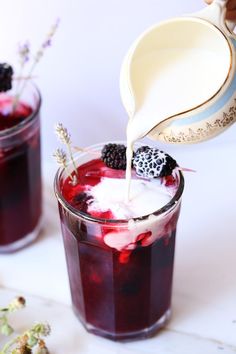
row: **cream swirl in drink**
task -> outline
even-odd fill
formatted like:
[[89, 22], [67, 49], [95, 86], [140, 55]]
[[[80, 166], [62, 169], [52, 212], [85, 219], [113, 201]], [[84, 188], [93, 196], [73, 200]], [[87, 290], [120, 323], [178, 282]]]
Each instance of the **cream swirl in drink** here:
[[[145, 146], [138, 148], [133, 156], [132, 182], [130, 192], [130, 198], [127, 202], [124, 198], [126, 188], [125, 169], [125, 146], [117, 144], [109, 144], [104, 146], [100, 159], [92, 159], [79, 166], [77, 171], [78, 177], [78, 183], [73, 186], [69, 178], [64, 182], [62, 192], [67, 201], [76, 209], [87, 214], [91, 217], [112, 220], [128, 220], [127, 228], [117, 235], [117, 232], [98, 236], [103, 238], [104, 243], [120, 251], [127, 249], [134, 248], [138, 236], [143, 233], [150, 232], [150, 238], [148, 243], [153, 242], [163, 234], [164, 230], [163, 225], [161, 226], [159, 217], [148, 217], [165, 207], [174, 197], [179, 186], [179, 172], [172, 170], [177, 166], [176, 162], [167, 154], [154, 148], [145, 147]], [[116, 169], [117, 165], [113, 162], [122, 158], [124, 159], [120, 169]], [[139, 220], [134, 222], [134, 219], [142, 218], [148, 216], [143, 222]], [[159, 231], [155, 230], [157, 222], [159, 226]], [[118, 151], [122, 146], [122, 154]], [[88, 154], [89, 159], [94, 155]], [[110, 161], [111, 155], [114, 161]], [[166, 215], [163, 219], [167, 220]], [[158, 176], [160, 178], [152, 178]]]

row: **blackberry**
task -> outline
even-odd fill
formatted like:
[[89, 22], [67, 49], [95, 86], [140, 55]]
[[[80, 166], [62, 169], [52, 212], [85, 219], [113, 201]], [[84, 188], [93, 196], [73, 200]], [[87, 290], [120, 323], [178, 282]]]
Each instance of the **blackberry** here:
[[143, 146], [136, 150], [133, 160], [133, 166], [136, 170], [136, 174], [143, 177], [152, 178], [156, 178], [171, 175], [173, 169], [177, 166], [177, 162], [169, 155], [162, 151], [156, 148], [152, 148], [148, 146]]
[[101, 153], [101, 158], [107, 167], [109, 167], [113, 169], [124, 170], [126, 169], [126, 146], [121, 144], [115, 144], [109, 143], [104, 146]]
[[11, 66], [9, 64], [5, 63], [0, 64], [0, 92], [5, 92], [11, 89], [12, 87], [12, 82], [13, 70]]
[[92, 196], [90, 196], [86, 193], [84, 192], [82, 192], [77, 195], [75, 195], [72, 201], [72, 206], [82, 211], [87, 212], [87, 209], [89, 204], [92, 200]]

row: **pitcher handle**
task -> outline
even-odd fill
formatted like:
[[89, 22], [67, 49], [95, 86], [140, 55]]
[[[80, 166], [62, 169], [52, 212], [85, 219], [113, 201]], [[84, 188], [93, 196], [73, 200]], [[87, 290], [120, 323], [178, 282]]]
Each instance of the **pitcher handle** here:
[[208, 21], [216, 26], [230, 37], [234, 39], [236, 39], [236, 35], [233, 31], [236, 25], [234, 22], [226, 20], [226, 8], [227, 0], [214, 0], [213, 2], [202, 10], [194, 14], [194, 16]]

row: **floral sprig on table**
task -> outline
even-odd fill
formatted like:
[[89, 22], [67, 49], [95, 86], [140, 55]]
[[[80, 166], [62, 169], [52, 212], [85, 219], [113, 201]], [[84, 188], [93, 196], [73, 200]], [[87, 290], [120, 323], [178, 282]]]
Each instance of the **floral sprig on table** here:
[[8, 316], [12, 313], [24, 308], [26, 303], [25, 299], [22, 297], [18, 297], [9, 303], [9, 305], [3, 308], [0, 308], [0, 333], [7, 336], [12, 334], [14, 330], [12, 326], [9, 323]]
[[[0, 349], [0, 354], [49, 354], [49, 351], [46, 345], [44, 338], [50, 334], [51, 330], [50, 326], [46, 323], [36, 323], [29, 329], [25, 331], [21, 334], [12, 339], [4, 345], [2, 349]], [[8, 336], [12, 334], [14, 330], [12, 326], [8, 323], [8, 315], [25, 307], [26, 302], [23, 297], [17, 297], [7, 306], [0, 309], [0, 333], [6, 336]]]
[[32, 353], [39, 354], [49, 354], [49, 351], [47, 347], [43, 338], [49, 335], [51, 331], [50, 326], [47, 324], [37, 323], [28, 330], [24, 332], [20, 335], [10, 341], [4, 346], [0, 352], [0, 354], [34, 354]]

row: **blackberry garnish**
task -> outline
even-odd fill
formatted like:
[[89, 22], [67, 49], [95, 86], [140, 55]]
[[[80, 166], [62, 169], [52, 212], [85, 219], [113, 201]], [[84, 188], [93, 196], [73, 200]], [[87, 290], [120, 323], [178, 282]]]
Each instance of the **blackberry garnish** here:
[[133, 160], [133, 166], [135, 169], [137, 175], [148, 178], [156, 178], [171, 175], [174, 168], [177, 167], [177, 163], [171, 156], [160, 150], [156, 148], [152, 148], [148, 146], [143, 146], [136, 150]]
[[5, 63], [0, 64], [0, 92], [5, 92], [11, 89], [12, 87], [12, 82], [13, 70], [11, 66], [9, 64]]
[[101, 158], [107, 167], [109, 167], [113, 169], [124, 170], [126, 169], [126, 149], [125, 145], [119, 144], [115, 144], [109, 143], [104, 146], [101, 153]]
[[92, 196], [91, 196], [84, 192], [82, 192], [77, 195], [75, 195], [72, 202], [72, 206], [78, 209], [79, 210], [86, 212], [89, 204], [92, 200]]

